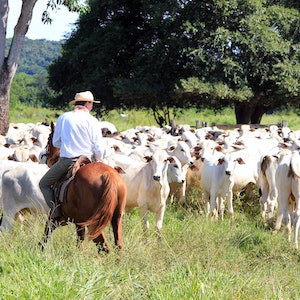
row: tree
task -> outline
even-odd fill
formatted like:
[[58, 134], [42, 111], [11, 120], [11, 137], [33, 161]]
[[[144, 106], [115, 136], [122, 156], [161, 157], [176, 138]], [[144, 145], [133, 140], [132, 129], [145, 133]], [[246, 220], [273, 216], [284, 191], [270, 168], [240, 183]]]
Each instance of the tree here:
[[[164, 123], [169, 111], [164, 108], [177, 108], [194, 106], [198, 108], [209, 107], [217, 109], [230, 105], [235, 108], [237, 123], [260, 123], [263, 114], [288, 102], [297, 106], [300, 88], [299, 46], [300, 18], [298, 1], [276, 0], [239, 0], [185, 1], [171, 0], [163, 1], [141, 0], [134, 1], [126, 0], [89, 0], [90, 9], [88, 13], [80, 16], [77, 29], [63, 46], [62, 54], [49, 69], [49, 84], [61, 97], [56, 100], [70, 99], [74, 90], [82, 88], [93, 90], [107, 108], [119, 107], [123, 105], [127, 107], [151, 107], [160, 125]], [[160, 108], [164, 113], [163, 119], [157, 113]]]
[[[14, 30], [14, 34], [8, 51], [6, 55], [6, 40], [7, 22], [9, 10], [8, 0], [0, 0], [0, 15], [1, 19], [0, 26], [0, 134], [4, 135], [7, 133], [9, 126], [9, 112], [10, 92], [10, 88], [17, 69], [21, 51], [24, 41], [26, 33], [27, 33], [32, 16], [33, 10], [35, 5], [38, 0], [22, 0], [22, 5], [20, 15]], [[58, 5], [65, 5], [71, 11], [82, 12], [84, 8], [80, 5], [79, 0], [47, 0], [47, 8], [56, 9]], [[51, 23], [50, 13], [46, 9], [41, 19], [42, 21]]]
[[[263, 1], [241, 1], [237, 0], [229, 1], [222, 0], [202, 3], [198, 1], [190, 1], [188, 9], [190, 17], [187, 29], [193, 40], [198, 44], [198, 48], [192, 48], [190, 52], [196, 63], [194, 67], [196, 71], [194, 76], [201, 81], [216, 82], [222, 83], [226, 88], [218, 96], [220, 100], [227, 99], [234, 105], [237, 123], [260, 123], [263, 113], [288, 103], [298, 105], [300, 86], [300, 75], [299, 58], [300, 52], [299, 43], [300, 15], [298, 10], [280, 5], [278, 0], [276, 4]], [[209, 29], [208, 33], [204, 28]]]
[[140, 0], [136, 1], [128, 0], [101, 1], [89, 0], [90, 10], [86, 15], [80, 15], [77, 29], [62, 47], [62, 56], [55, 61], [49, 68], [49, 85], [60, 95], [55, 103], [69, 99], [75, 90], [84, 89], [91, 89], [97, 97], [101, 99], [101, 105], [107, 109], [124, 106], [128, 108], [141, 107], [151, 107], [155, 115], [159, 108], [163, 108], [169, 104], [172, 98], [175, 84], [180, 84], [180, 78], [184, 75], [185, 54], [179, 50], [184, 48], [180, 37], [182, 20], [178, 14], [180, 10], [180, 3], [176, 0], [158, 1]]

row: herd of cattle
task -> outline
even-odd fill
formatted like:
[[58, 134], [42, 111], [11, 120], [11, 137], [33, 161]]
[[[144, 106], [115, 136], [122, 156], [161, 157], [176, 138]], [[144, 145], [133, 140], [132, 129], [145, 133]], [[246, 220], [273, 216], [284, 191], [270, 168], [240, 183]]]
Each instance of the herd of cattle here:
[[[106, 144], [105, 163], [115, 168], [122, 169], [122, 176], [127, 185], [128, 192], [126, 206], [126, 212], [138, 206], [145, 232], [149, 227], [147, 214], [149, 210], [156, 214], [156, 229], [161, 232], [167, 201], [176, 194], [179, 203], [184, 206], [186, 199], [186, 189], [194, 177], [199, 179], [199, 189], [207, 218], [223, 218], [225, 211], [233, 217], [234, 213], [233, 200], [233, 193], [239, 192], [250, 183], [255, 184], [260, 192], [260, 198], [256, 204], [260, 205], [263, 221], [274, 227], [274, 233], [280, 229], [283, 222], [286, 226], [286, 231], [290, 241], [292, 226], [295, 231], [295, 247], [298, 248], [298, 233], [300, 225], [300, 157], [299, 153], [300, 139], [300, 130], [292, 131], [287, 127], [270, 126], [266, 128], [251, 128], [248, 124], [236, 129], [222, 130], [216, 127], [205, 127], [194, 129], [187, 125], [182, 125], [172, 128], [167, 126], [163, 128], [145, 126], [118, 132], [112, 123], [102, 122], [104, 140]], [[17, 219], [23, 221], [24, 211], [29, 210], [33, 213], [47, 213], [48, 209], [39, 188], [39, 181], [48, 168], [45, 162], [45, 152], [51, 127], [41, 124], [19, 124], [11, 124], [7, 136], [0, 136], [0, 208], [2, 215], [0, 231], [10, 230]], [[277, 217], [274, 226], [273, 221], [275, 213]]]

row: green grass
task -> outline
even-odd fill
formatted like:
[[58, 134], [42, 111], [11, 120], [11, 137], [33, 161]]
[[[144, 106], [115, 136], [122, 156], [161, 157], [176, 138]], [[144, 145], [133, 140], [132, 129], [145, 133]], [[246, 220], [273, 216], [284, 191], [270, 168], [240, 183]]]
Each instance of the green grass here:
[[[200, 127], [202, 122], [207, 122], [210, 127], [213, 122], [217, 124], [227, 124], [232, 125], [236, 124], [236, 121], [233, 109], [228, 108], [218, 113], [214, 113], [213, 111], [207, 109], [198, 113], [195, 109], [184, 110], [177, 117], [171, 116], [171, 119], [174, 119], [177, 125], [183, 124], [187, 124], [195, 127], [197, 121], [200, 121]], [[115, 125], [118, 131], [123, 131], [130, 128], [134, 128], [138, 126], [158, 126], [150, 110], [113, 110], [108, 115], [103, 117], [103, 120], [111, 122]], [[56, 121], [57, 117], [64, 111], [59, 110], [55, 111], [44, 108], [35, 108], [24, 106], [20, 106], [10, 112], [10, 122], [15, 123], [23, 122], [24, 123], [28, 123], [43, 122], [46, 117], [50, 121]], [[271, 124], [281, 124], [283, 120], [288, 122], [288, 126], [293, 130], [300, 129], [300, 119], [298, 115], [292, 111], [286, 111], [282, 112], [278, 112], [273, 114], [264, 115], [260, 124], [266, 125]], [[127, 118], [120, 117], [120, 113], [128, 114]]]
[[[121, 259], [118, 251], [114, 250], [109, 254], [98, 254], [92, 242], [84, 241], [84, 250], [76, 248], [75, 229], [73, 224], [60, 228], [55, 231], [44, 252], [40, 251], [38, 243], [42, 235], [44, 219], [29, 216], [22, 231], [17, 225], [10, 234], [4, 233], [0, 236], [0, 299], [7, 299], [297, 299], [299, 295], [299, 252], [293, 251], [293, 244], [287, 244], [283, 232], [274, 235], [243, 213], [237, 212], [233, 222], [227, 216], [224, 221], [211, 221], [196, 212], [184, 213], [174, 205], [167, 207], [163, 229], [163, 238], [161, 246], [157, 245], [157, 237], [154, 230], [154, 215], [150, 214], [151, 225], [147, 244], [143, 238], [141, 226], [137, 210], [125, 215], [123, 238], [124, 246]], [[112, 242], [111, 228], [106, 230], [109, 241]]]

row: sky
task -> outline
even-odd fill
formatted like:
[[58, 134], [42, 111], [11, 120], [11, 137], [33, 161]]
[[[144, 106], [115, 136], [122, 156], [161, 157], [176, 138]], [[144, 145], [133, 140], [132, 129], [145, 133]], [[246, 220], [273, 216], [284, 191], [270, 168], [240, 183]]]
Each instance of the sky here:
[[[69, 12], [66, 8], [61, 6], [59, 12], [53, 11], [49, 11], [53, 20], [51, 25], [49, 24], [44, 24], [41, 20], [42, 12], [45, 10], [47, 1], [45, 0], [38, 0], [34, 8], [33, 13], [33, 17], [29, 26], [29, 29], [26, 35], [27, 38], [32, 39], [45, 39], [54, 41], [58, 41], [64, 39], [65, 33], [70, 33], [72, 30], [72, 24], [78, 19], [78, 14], [76, 13]], [[10, 9], [8, 19], [7, 38], [11, 38], [13, 35], [13, 31], [19, 16], [21, 7], [22, 0], [9, 0], [9, 5]]]

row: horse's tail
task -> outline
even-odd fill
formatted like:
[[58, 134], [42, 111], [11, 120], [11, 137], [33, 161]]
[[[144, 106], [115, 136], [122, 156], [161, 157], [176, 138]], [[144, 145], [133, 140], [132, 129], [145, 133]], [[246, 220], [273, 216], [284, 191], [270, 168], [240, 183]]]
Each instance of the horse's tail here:
[[118, 204], [118, 182], [116, 177], [114, 173], [108, 172], [104, 172], [106, 173], [101, 174], [103, 182], [104, 189], [102, 195], [99, 195], [101, 198], [95, 212], [87, 221], [81, 223], [81, 225], [90, 227], [89, 232], [90, 239], [95, 239], [100, 235], [111, 220], [114, 214], [115, 209]]

